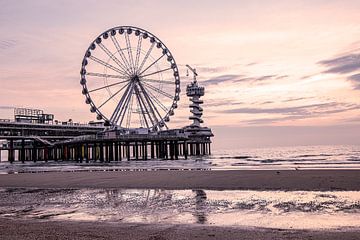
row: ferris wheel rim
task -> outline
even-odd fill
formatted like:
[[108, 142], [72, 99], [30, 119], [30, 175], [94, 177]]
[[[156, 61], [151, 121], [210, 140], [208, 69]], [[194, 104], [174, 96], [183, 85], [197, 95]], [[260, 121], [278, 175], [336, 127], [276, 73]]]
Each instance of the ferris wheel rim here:
[[[177, 108], [177, 103], [180, 98], [180, 76], [177, 64], [170, 50], [157, 36], [146, 30], [138, 27], [130, 26], [115, 26], [117, 27], [110, 28], [100, 34], [91, 42], [89, 46], [85, 52], [83, 59], [80, 73], [81, 77], [82, 93], [86, 98], [86, 103], [90, 105], [90, 111], [97, 114], [99, 120], [102, 119], [109, 122], [112, 126], [117, 126], [117, 122], [115, 122], [101, 111], [99, 106], [94, 102], [88, 89], [87, 83], [86, 70], [87, 60], [91, 55], [91, 53], [95, 48], [92, 47], [99, 41], [103, 41], [97, 39], [107, 39], [110, 35], [114, 36], [117, 34], [126, 34], [130, 35], [133, 31], [136, 34], [134, 35], [143, 37], [144, 39], [149, 38], [151, 43], [155, 43], [156, 47], [162, 50], [163, 55], [161, 56], [166, 56], [169, 63], [170, 63], [173, 74], [174, 82], [175, 89], [171, 104], [167, 109], [166, 114], [160, 117], [156, 124], [152, 124], [149, 128], [155, 129], [162, 128], [174, 113], [174, 109]], [[130, 69], [125, 69], [124, 74], [128, 73], [128, 78], [132, 74]], [[146, 69], [140, 73], [139, 72], [139, 76], [148, 69]], [[148, 68], [155, 63], [154, 61]], [[133, 72], [133, 74], [138, 74], [137, 72]], [[146, 38], [144, 37], [146, 34]]]

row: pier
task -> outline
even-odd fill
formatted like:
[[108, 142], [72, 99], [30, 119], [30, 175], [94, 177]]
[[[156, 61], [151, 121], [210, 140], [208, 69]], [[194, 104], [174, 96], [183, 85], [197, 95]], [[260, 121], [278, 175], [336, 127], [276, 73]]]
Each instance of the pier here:
[[[25, 136], [1, 136], [0, 140], [6, 140], [7, 144], [0, 146], [0, 157], [6, 150], [8, 158], [8, 162], [12, 163], [16, 161], [22, 162], [29, 161], [37, 162], [38, 161], [57, 161], [94, 162], [105, 162], [139, 160], [162, 159], [169, 160], [186, 159], [190, 156], [202, 156], [211, 154], [211, 141], [195, 142], [184, 135], [185, 136], [171, 135], [139, 135], [111, 137], [101, 136], [93, 136], [83, 136], [65, 140], [66, 137], [60, 140], [59, 136], [47, 137], [47, 141], [37, 137]], [[57, 139], [57, 142], [51, 142], [52, 139]]]

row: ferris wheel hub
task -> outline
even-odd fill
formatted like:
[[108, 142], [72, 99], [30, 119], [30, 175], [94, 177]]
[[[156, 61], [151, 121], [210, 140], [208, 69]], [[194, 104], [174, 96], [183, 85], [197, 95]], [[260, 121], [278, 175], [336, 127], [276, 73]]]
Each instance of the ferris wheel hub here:
[[137, 75], [135, 75], [131, 77], [131, 82], [136, 83], [140, 81], [140, 77]]

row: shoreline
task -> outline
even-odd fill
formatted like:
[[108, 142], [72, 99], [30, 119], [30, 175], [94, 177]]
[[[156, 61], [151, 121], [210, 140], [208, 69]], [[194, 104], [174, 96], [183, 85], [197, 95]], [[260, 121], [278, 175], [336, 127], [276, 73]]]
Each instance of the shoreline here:
[[196, 239], [200, 240], [207, 239], [246, 239], [250, 240], [254, 239], [317, 239], [321, 240], [340, 239], [346, 240], [357, 239], [360, 233], [360, 229], [347, 228], [343, 229], [319, 230], [298, 230], [270, 228], [234, 227], [223, 227], [195, 224], [196, 225], [178, 224], [148, 224], [126, 223], [98, 222], [74, 221], [55, 221], [29, 220], [20, 220], [16, 219], [0, 218], [0, 232], [3, 239], [42, 239], [46, 240], [51, 239], [110, 239], [138, 240], [142, 239], [153, 240], [162, 240], [175, 239], [179, 240], [186, 239]]
[[225, 190], [275, 190], [294, 191], [298, 190], [311, 191], [329, 191], [333, 190], [348, 191], [360, 191], [360, 170], [268, 170], [244, 170], [210, 171], [205, 170], [197, 171], [127, 171], [105, 172], [64, 172], [5, 174], [0, 176], [0, 187], [5, 188], [17, 187], [45, 188], [108, 188], [169, 189], [169, 190], [192, 189]]

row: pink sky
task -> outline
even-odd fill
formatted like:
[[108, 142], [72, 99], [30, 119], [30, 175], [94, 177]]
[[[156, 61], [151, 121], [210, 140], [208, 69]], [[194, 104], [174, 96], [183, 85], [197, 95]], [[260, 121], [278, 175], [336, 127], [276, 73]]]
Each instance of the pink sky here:
[[206, 86], [204, 119], [207, 126], [214, 127], [217, 137], [214, 141], [218, 147], [233, 146], [245, 147], [254, 146], [320, 144], [359, 144], [360, 123], [360, 1], [161, 1], [0, 1], [0, 86], [0, 118], [9, 115], [8, 107], [34, 107], [53, 113], [61, 120], [73, 119], [84, 123], [95, 118], [84, 101], [79, 82], [79, 71], [85, 50], [97, 35], [109, 28], [122, 25], [132, 25], [146, 29], [160, 38], [172, 52], [179, 66], [183, 90], [179, 107], [171, 121], [174, 128], [188, 124], [188, 100], [185, 95], [185, 86], [191, 79], [186, 76], [185, 63], [198, 68], [200, 83]]

